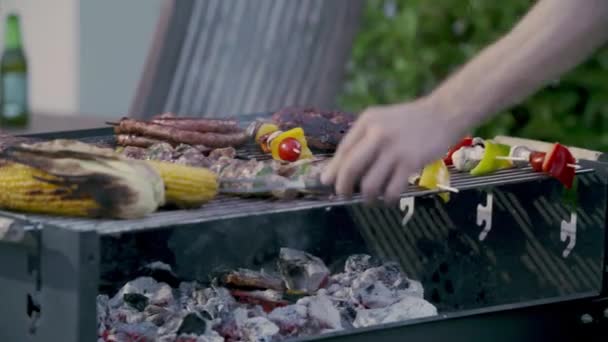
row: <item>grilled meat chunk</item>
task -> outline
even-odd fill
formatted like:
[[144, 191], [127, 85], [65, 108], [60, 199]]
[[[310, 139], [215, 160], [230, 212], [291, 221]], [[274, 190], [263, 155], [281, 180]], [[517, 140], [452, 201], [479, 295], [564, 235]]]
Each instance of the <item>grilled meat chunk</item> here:
[[320, 110], [310, 107], [301, 108], [295, 107], [288, 107], [275, 112], [272, 117], [272, 121], [279, 126], [281, 130], [286, 130], [297, 127], [302, 127], [305, 133], [309, 146], [321, 150], [335, 150], [341, 140], [351, 127], [355, 119], [353, 114], [337, 111], [328, 111]]

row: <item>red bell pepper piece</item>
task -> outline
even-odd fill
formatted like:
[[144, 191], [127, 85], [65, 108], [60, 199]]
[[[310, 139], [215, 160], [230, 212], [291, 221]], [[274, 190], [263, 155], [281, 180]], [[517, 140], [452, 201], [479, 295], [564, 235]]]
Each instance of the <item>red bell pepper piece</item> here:
[[453, 165], [452, 156], [456, 151], [463, 147], [465, 147], [472, 146], [473, 142], [473, 138], [471, 137], [466, 137], [457, 144], [450, 148], [448, 152], [444, 158], [444, 163], [449, 166], [449, 165]]
[[542, 166], [542, 170], [560, 181], [566, 188], [570, 189], [572, 186], [575, 174], [575, 168], [571, 167], [571, 165], [576, 163], [576, 159], [572, 155], [566, 147], [558, 143], [557, 142], [546, 156]]
[[539, 172], [543, 172], [543, 164], [545, 160], [546, 154], [547, 153], [543, 152], [533, 151], [535, 152], [531, 152], [529, 158], [529, 162], [531, 166], [535, 171]]

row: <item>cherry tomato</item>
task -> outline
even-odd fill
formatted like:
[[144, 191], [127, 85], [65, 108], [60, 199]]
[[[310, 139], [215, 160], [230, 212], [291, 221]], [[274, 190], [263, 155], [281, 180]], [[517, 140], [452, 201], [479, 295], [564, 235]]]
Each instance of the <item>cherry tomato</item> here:
[[279, 148], [279, 156], [282, 160], [292, 162], [296, 161], [299, 159], [302, 150], [300, 142], [294, 138], [286, 138], [281, 141]]
[[543, 172], [543, 164], [545, 159], [546, 153], [542, 152], [538, 152], [534, 151], [536, 152], [531, 152], [529, 159], [530, 164], [533, 169], [538, 172]]

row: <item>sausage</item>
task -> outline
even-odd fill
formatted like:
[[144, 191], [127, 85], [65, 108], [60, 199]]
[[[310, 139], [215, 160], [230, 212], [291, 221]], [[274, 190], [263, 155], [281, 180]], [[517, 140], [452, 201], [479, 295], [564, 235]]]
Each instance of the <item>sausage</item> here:
[[137, 147], [146, 148], [153, 145], [157, 143], [161, 143], [162, 141], [155, 139], [150, 138], [136, 135], [132, 134], [117, 134], [115, 137], [117, 145], [122, 146], [130, 146]]
[[157, 118], [152, 120], [151, 122], [156, 124], [173, 127], [178, 129], [206, 133], [236, 133], [243, 130], [238, 125], [238, 121], [231, 119], [216, 119], [194, 118], [175, 118]]
[[115, 127], [116, 134], [131, 134], [140, 135], [177, 144], [181, 143], [191, 145], [202, 145], [212, 148], [219, 148], [242, 145], [246, 142], [248, 138], [245, 132], [231, 133], [224, 134], [218, 133], [204, 133], [184, 130], [169, 126], [161, 125], [132, 119], [124, 118]]

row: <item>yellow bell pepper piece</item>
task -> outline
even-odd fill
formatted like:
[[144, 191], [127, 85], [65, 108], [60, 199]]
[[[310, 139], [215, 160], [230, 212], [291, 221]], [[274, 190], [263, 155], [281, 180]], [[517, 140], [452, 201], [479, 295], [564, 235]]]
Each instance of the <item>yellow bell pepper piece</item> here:
[[276, 160], [282, 160], [279, 156], [279, 148], [280, 144], [284, 139], [289, 138], [293, 138], [297, 140], [301, 145], [301, 152], [299, 160], [305, 159], [309, 159], [313, 157], [313, 155], [308, 146], [305, 137], [303, 129], [299, 127], [297, 127], [282, 133], [272, 140], [270, 144], [272, 157]]
[[[418, 184], [421, 187], [433, 190], [438, 188], [438, 185], [449, 186], [450, 184], [450, 175], [448, 169], [443, 160], [438, 160], [426, 166], [423, 170], [420, 177]], [[442, 198], [444, 202], [449, 202], [450, 194], [446, 192], [437, 194]]]
[[269, 123], [263, 123], [258, 129], [255, 136], [255, 141], [258, 142], [259, 138], [267, 134], [275, 132], [279, 130], [279, 128], [277, 125]]

